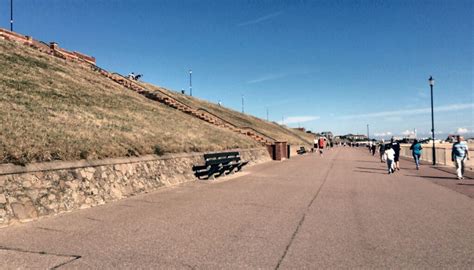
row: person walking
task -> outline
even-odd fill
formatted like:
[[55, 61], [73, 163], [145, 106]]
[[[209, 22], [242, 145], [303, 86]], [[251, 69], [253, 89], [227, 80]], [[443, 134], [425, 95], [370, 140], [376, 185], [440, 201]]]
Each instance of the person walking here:
[[399, 170], [400, 170], [399, 160], [400, 154], [400, 146], [399, 142], [392, 137], [391, 140], [391, 149], [393, 149], [395, 153], [394, 156], [394, 169]]
[[323, 156], [323, 150], [325, 146], [325, 138], [323, 137], [319, 137], [318, 141], [318, 145], [320, 156]]
[[463, 137], [459, 136], [456, 137], [457, 141], [457, 142], [454, 143], [452, 147], [452, 161], [455, 162], [457, 172], [457, 176], [459, 180], [461, 180], [460, 184], [462, 184], [462, 180], [464, 179], [465, 159], [469, 160], [470, 159], [469, 154], [469, 150], [467, 144], [463, 141]]
[[383, 138], [379, 146], [380, 159], [382, 163], [385, 162], [384, 160], [385, 144]]
[[420, 141], [419, 143], [417, 139], [415, 139], [413, 143], [410, 147], [410, 150], [412, 150], [412, 155], [415, 161], [417, 171], [418, 170], [419, 170], [420, 159], [422, 151], [422, 147]]
[[387, 163], [388, 173], [389, 174], [395, 172], [394, 163], [395, 156], [395, 152], [393, 148], [392, 150], [391, 144], [390, 144], [386, 146], [384, 153], [384, 157]]
[[373, 157], [374, 156], [376, 151], [376, 145], [374, 142], [371, 147], [371, 152]]

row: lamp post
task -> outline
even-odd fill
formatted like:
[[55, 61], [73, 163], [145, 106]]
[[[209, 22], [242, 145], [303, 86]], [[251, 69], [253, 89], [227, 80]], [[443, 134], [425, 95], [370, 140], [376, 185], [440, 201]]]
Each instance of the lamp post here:
[[435, 139], [435, 135], [434, 122], [434, 118], [433, 99], [433, 92], [434, 80], [432, 76], [431, 75], [429, 79], [428, 79], [430, 87], [431, 93], [431, 113], [432, 127], [431, 132], [432, 130], [432, 138], [433, 142], [432, 151], [432, 155], [433, 165], [436, 165], [436, 158]]
[[10, 31], [14, 32], [13, 31], [13, 0], [10, 0], [10, 16], [11, 14], [10, 19]]
[[242, 113], [246, 112], [245, 111], [244, 108], [244, 95], [241, 96], [242, 109]]
[[367, 124], [367, 135], [368, 143], [370, 143], [369, 129], [369, 124]]
[[190, 68], [189, 73], [189, 82], [190, 96], [192, 96], [192, 71]]

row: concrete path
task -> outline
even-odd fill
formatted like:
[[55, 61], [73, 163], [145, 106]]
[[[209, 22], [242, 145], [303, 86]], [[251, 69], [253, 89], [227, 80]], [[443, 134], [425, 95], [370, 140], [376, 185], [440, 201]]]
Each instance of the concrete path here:
[[474, 269], [474, 200], [467, 195], [474, 186], [474, 180], [468, 180], [456, 191], [449, 185], [438, 185], [424, 175], [453, 179], [453, 175], [424, 166], [418, 171], [407, 168], [412, 165], [404, 161], [405, 170], [387, 176], [384, 165], [361, 149], [339, 148], [327, 151], [322, 159], [317, 154], [298, 157], [281, 163], [273, 162], [248, 168], [240, 177], [230, 177], [215, 181], [201, 181], [130, 198], [106, 205], [12, 227], [0, 229], [0, 269], [30, 268], [99, 269], [125, 268], [184, 269], [296, 269], [359, 268], [431, 269], [435, 268]]

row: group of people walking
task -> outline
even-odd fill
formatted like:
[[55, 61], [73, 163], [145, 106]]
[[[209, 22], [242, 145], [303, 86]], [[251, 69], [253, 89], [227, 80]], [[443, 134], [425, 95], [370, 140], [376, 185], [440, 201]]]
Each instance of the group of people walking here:
[[[388, 174], [392, 174], [395, 172], [400, 170], [400, 166], [399, 162], [400, 156], [400, 143], [392, 138], [390, 142], [386, 144], [383, 139], [379, 145], [380, 160], [387, 163]], [[464, 179], [465, 162], [470, 159], [468, 146], [461, 136], [456, 136], [456, 142], [452, 145], [451, 158], [455, 164], [456, 168], [457, 178], [460, 180]], [[422, 145], [416, 138], [410, 147], [411, 153], [415, 162], [416, 170], [419, 170], [420, 166], [420, 161], [423, 149]], [[369, 150], [372, 155], [375, 155], [376, 145], [371, 143], [369, 146]]]
[[320, 137], [316, 139], [314, 139], [314, 143], [312, 151], [314, 151], [314, 149], [319, 149], [319, 152], [320, 156], [323, 156], [323, 152], [325, 148], [333, 147], [332, 146], [332, 142], [328, 141], [329, 140], [325, 137]]
[[[382, 139], [382, 143], [379, 145], [380, 156], [381, 162], [387, 162], [388, 174], [393, 174], [396, 170], [400, 170], [399, 160], [400, 156], [400, 143], [392, 138], [390, 142], [391, 143], [385, 144], [383, 140]], [[372, 150], [373, 155], [375, 154], [375, 150]], [[371, 148], [376, 148], [374, 144]]]

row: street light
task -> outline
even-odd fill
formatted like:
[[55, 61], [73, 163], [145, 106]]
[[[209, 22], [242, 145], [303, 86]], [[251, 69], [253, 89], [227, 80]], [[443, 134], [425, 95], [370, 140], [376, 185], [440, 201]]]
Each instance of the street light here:
[[192, 71], [190, 68], [189, 73], [189, 82], [190, 96], [192, 96]]
[[241, 96], [242, 108], [242, 113], [246, 112], [245, 111], [244, 108], [244, 95]]
[[369, 128], [369, 124], [367, 124], [367, 135], [368, 143], [370, 143], [370, 139]]
[[10, 16], [11, 14], [10, 19], [10, 31], [14, 32], [13, 31], [13, 0], [11, 0], [10, 3]]
[[428, 79], [430, 87], [431, 93], [431, 110], [432, 126], [432, 130], [431, 128], [432, 134], [433, 144], [432, 151], [432, 155], [433, 165], [436, 165], [436, 158], [435, 139], [435, 135], [434, 122], [434, 118], [433, 99], [433, 92], [434, 80], [432, 76], [431, 75], [429, 79]]

